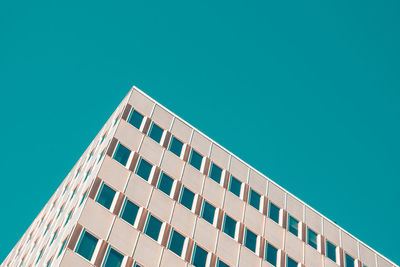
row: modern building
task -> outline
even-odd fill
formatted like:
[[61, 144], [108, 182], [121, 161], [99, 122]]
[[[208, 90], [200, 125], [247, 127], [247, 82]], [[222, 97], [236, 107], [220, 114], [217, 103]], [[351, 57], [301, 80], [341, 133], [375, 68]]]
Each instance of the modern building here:
[[133, 87], [79, 160], [52, 197], [4, 261], [1, 266], [49, 266], [80, 267], [103, 266], [107, 267], [158, 266], [219, 266], [336, 267], [392, 267], [397, 265], [378, 253], [215, 142], [135, 87]]

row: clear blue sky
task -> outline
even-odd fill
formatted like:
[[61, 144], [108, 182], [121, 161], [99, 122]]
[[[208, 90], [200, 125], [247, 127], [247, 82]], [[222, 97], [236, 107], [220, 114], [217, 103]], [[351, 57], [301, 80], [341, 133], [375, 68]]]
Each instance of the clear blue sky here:
[[400, 2], [396, 0], [252, 1], [23, 1], [1, 1], [0, 6], [0, 84], [1, 88], [0, 107], [2, 123], [0, 134], [2, 152], [0, 156], [2, 187], [0, 198], [2, 204], [0, 254], [0, 263], [31, 223], [129, 89], [134, 84], [224, 146], [390, 259], [400, 263], [399, 241], [400, 133]]

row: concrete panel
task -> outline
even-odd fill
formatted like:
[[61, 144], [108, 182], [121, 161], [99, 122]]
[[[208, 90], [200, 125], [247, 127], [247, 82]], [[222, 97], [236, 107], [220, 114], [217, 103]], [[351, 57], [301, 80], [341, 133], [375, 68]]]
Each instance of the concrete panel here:
[[285, 192], [273, 183], [269, 183], [267, 197], [275, 204], [281, 208], [285, 208]]
[[304, 262], [303, 259], [303, 248], [304, 242], [298, 238], [288, 232], [286, 232], [286, 239], [285, 246], [286, 246], [285, 250], [290, 256], [292, 258], [299, 262]]
[[375, 253], [373, 252], [368, 248], [362, 244], [359, 245], [360, 253], [360, 259], [362, 263], [370, 267], [376, 267], [375, 257]]
[[219, 146], [215, 144], [213, 144], [211, 151], [211, 157], [210, 155], [211, 160], [217, 164], [220, 167], [224, 169], [227, 169], [228, 167], [230, 154], [223, 149]]
[[248, 179], [248, 175], [249, 169], [245, 164], [238, 159], [236, 157], [232, 156], [229, 170], [232, 175], [243, 182], [247, 183]]
[[145, 266], [158, 266], [158, 265], [160, 258], [162, 249], [161, 245], [145, 235], [141, 234], [138, 241], [133, 257], [136, 260], [141, 263]]
[[103, 163], [99, 171], [98, 176], [100, 178], [106, 182], [108, 184], [122, 192], [123, 192], [129, 177], [130, 173], [130, 171], [116, 161], [107, 156], [105, 156]]
[[181, 232], [187, 236], [192, 237], [194, 229], [195, 221], [196, 216], [193, 213], [183, 206], [179, 204], [176, 204], [175, 207], [172, 217], [171, 225]]
[[261, 258], [260, 258], [253, 252], [246, 248], [247, 247], [242, 246], [240, 250], [240, 253], [239, 266], [261, 266]]
[[262, 267], [275, 267], [275, 266], [271, 264], [266, 261], [263, 261], [262, 263]]
[[169, 130], [171, 126], [173, 117], [173, 115], [158, 105], [156, 105], [153, 114], [151, 118], [155, 123], [165, 130]]
[[60, 267], [69, 267], [73, 266], [86, 267], [94, 267], [87, 260], [75, 253], [67, 249], [67, 250], [64, 255], [63, 258], [60, 263]]
[[196, 169], [190, 165], [186, 165], [183, 174], [182, 179], [182, 183], [189, 188], [195, 193], [196, 193], [200, 194], [202, 190], [203, 181], [206, 177]]
[[131, 256], [133, 254], [134, 246], [139, 235], [139, 232], [129, 224], [120, 218], [116, 218], [116, 219], [112, 228], [108, 242], [114, 247], [119, 250], [125, 255]]
[[256, 172], [252, 170], [250, 172], [249, 183], [250, 187], [256, 191], [262, 194], [266, 195], [267, 186], [268, 182], [265, 178]]
[[134, 90], [128, 102], [128, 103], [132, 105], [134, 109], [147, 116], [148, 117], [150, 117], [154, 104], [155, 103], [141, 93], [135, 90]]
[[386, 260], [380, 256], [378, 254], [377, 258], [378, 266], [381, 267], [392, 267], [393, 265], [391, 264]]
[[264, 215], [262, 214], [258, 211], [247, 204], [246, 205], [244, 221], [244, 224], [251, 230], [256, 233], [261, 233], [263, 232], [264, 222]]
[[204, 156], [208, 156], [210, 151], [211, 145], [211, 141], [207, 139], [202, 135], [196, 131], [194, 131], [193, 136], [191, 143], [191, 145], [196, 151], [200, 153]]
[[221, 231], [218, 238], [218, 240], [216, 253], [223, 261], [231, 266], [236, 266], [239, 254], [240, 245], [233, 239]]
[[125, 193], [127, 197], [140, 205], [146, 208], [149, 201], [150, 195], [153, 188], [148, 182], [144, 180], [140, 177], [135, 174], [131, 174], [131, 176], [127, 186], [126, 191]]
[[287, 209], [288, 213], [299, 221], [304, 221], [304, 206], [301, 202], [297, 200], [289, 194], [287, 196]]
[[175, 118], [173, 125], [171, 130], [172, 134], [185, 143], [189, 144], [191, 136], [192, 132], [192, 128], [190, 127], [185, 123], [179, 119], [177, 118]]
[[321, 219], [322, 217], [312, 210], [306, 206], [305, 208], [306, 210], [306, 215], [305, 222], [311, 229], [319, 234], [323, 233], [322, 232], [322, 221]]
[[342, 231], [342, 246], [345, 252], [357, 260], [358, 256], [357, 241], [346, 233]]
[[115, 138], [117, 138], [121, 143], [132, 151], [138, 151], [140, 143], [144, 135], [133, 126], [123, 120], [121, 120], [115, 134]]
[[[182, 174], [183, 167], [185, 163], [181, 160], [174, 154], [171, 152], [167, 150], [164, 154], [161, 164], [161, 169], [163, 170], [171, 176], [176, 179], [179, 180]], [[196, 171], [199, 173], [197, 170]]]
[[338, 246], [340, 245], [340, 235], [339, 228], [335, 225], [327, 220], [324, 219], [323, 224], [324, 222], [324, 232], [323, 234], [327, 240], [328, 240], [332, 243]]
[[143, 143], [140, 149], [139, 154], [146, 160], [153, 164], [158, 166], [160, 164], [163, 148], [160, 144], [157, 143], [152, 139], [146, 136], [144, 137]]
[[205, 181], [204, 189], [203, 194], [204, 198], [206, 199], [214, 205], [219, 208], [221, 208], [223, 203], [224, 189], [223, 187], [222, 187], [213, 180], [209, 178], [208, 177]]
[[224, 209], [230, 217], [231, 217], [240, 222], [243, 222], [243, 215], [245, 204], [245, 202], [240, 199], [235, 195], [227, 190], [225, 197], [224, 204]]
[[[339, 265], [328, 258], [326, 257], [324, 257], [324, 266], [327, 267], [336, 267], [341, 266]], [[371, 267], [375, 267], [373, 264]]]
[[186, 262], [181, 258], [172, 252], [166, 249], [165, 249], [163, 253], [161, 261], [160, 266], [164, 267], [168, 267], [172, 266], [177, 267], [184, 267], [186, 266]]
[[264, 235], [265, 239], [273, 245], [278, 248], [281, 249], [283, 248], [283, 238], [284, 232], [285, 230], [269, 218], [266, 218], [265, 234]]
[[218, 230], [208, 222], [201, 218], [200, 217], [197, 221], [197, 225], [195, 231], [194, 238], [199, 245], [204, 248], [210, 252], [215, 252], [216, 246], [216, 242]]
[[161, 220], [169, 222], [171, 218], [174, 201], [166, 195], [166, 194], [159, 190], [154, 190], [151, 197], [149, 205], [149, 210], [150, 212], [156, 214]]
[[307, 245], [305, 247], [305, 265], [307, 266], [318, 267], [322, 266], [322, 257], [323, 257], [318, 251], [311, 247]]

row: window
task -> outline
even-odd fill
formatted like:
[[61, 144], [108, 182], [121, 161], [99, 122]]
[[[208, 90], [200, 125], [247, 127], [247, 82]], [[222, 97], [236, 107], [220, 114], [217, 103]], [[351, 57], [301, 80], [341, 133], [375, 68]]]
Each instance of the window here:
[[190, 210], [191, 210], [193, 205], [194, 199], [195, 194], [191, 191], [185, 187], [183, 185], [182, 188], [180, 199], [179, 202], [180, 203], [184, 206]]
[[113, 156], [113, 160], [114, 159], [123, 165], [126, 166], [128, 159], [130, 155], [131, 151], [120, 143], [119, 143]]
[[146, 226], [144, 232], [146, 234], [150, 237], [156, 241], [158, 240], [162, 224], [162, 222], [150, 214], [148, 217]]
[[115, 191], [105, 184], [103, 183], [98, 194], [96, 201], [103, 206], [108, 209], [110, 209], [111, 206], [115, 195], [116, 193]]
[[265, 251], [265, 260], [274, 266], [276, 266], [277, 262], [277, 255], [278, 249], [271, 245], [270, 243], [266, 242]]
[[81, 235], [80, 239], [76, 248], [75, 251], [77, 253], [88, 260], [91, 261], [92, 256], [96, 247], [98, 240], [98, 239], [89, 233], [84, 230], [83, 229], [83, 233]]
[[205, 267], [206, 265], [208, 253], [207, 251], [195, 244], [193, 251], [192, 257], [191, 264], [197, 267]]
[[229, 184], [228, 190], [237, 196], [240, 197], [242, 182], [238, 180], [238, 179], [231, 175], [230, 179]]
[[65, 204], [65, 202], [60, 208], [60, 209], [56, 217], [57, 219], [59, 216], [62, 212], [64, 208]]
[[153, 122], [151, 126], [150, 131], [149, 130], [148, 136], [158, 143], [160, 143], [164, 130], [158, 126], [158, 125]]
[[147, 181], [149, 180], [150, 174], [153, 166], [148, 162], [142, 158], [140, 158], [138, 166], [136, 169], [136, 174]]
[[81, 170], [81, 166], [77, 171], [75, 177], [76, 178], [79, 174]]
[[354, 260], [355, 262], [354, 258], [353, 258], [349, 255], [347, 253], [343, 253], [345, 254], [345, 267], [354, 267]]
[[105, 151], [103, 150], [99, 158], [98, 163], [101, 161], [105, 153]]
[[171, 230], [170, 239], [168, 245], [168, 249], [169, 249], [173, 252], [179, 256], [183, 255], [182, 254], [185, 238], [185, 237], [173, 229]]
[[68, 215], [66, 221], [65, 220], [64, 226], [68, 223], [73, 213], [73, 210], [71, 210]]
[[327, 240], [326, 241], [326, 256], [333, 261], [336, 262], [336, 246]]
[[209, 177], [218, 183], [220, 183], [221, 179], [222, 171], [223, 170], [212, 162], [211, 165], [209, 173]]
[[183, 147], [183, 143], [179, 140], [173, 136], [172, 137], [169, 146], [169, 150], [173, 153], [179, 157], [181, 156], [182, 149]]
[[288, 231], [295, 235], [296, 236], [298, 236], [298, 223], [299, 223], [295, 218], [290, 215], [288, 217]]
[[288, 256], [287, 257], [287, 262], [286, 267], [297, 267], [298, 265], [298, 263], [294, 260]]
[[89, 169], [86, 174], [84, 180], [85, 181], [86, 181], [91, 172], [91, 169]]
[[217, 260], [216, 267], [229, 267], [229, 265], [225, 263], [221, 260], [218, 258]]
[[38, 263], [43, 253], [44, 248], [42, 248], [39, 253], [39, 255], [36, 261], [36, 265]]
[[46, 235], [47, 232], [51, 225], [51, 223], [52, 222], [48, 223], [45, 230], [43, 234], [43, 236]]
[[100, 143], [101, 145], [104, 140], [106, 136], [106, 132], [105, 135], [104, 133], [101, 139]]
[[77, 190], [77, 187], [75, 187], [72, 194], [71, 195], [70, 200], [73, 198]]
[[50, 244], [51, 245], [57, 236], [58, 234], [59, 229], [57, 229], [54, 233], [52, 238]]
[[271, 202], [269, 202], [270, 206], [269, 204], [269, 214], [268, 214], [270, 219], [271, 219], [277, 223], [279, 224], [280, 210], [280, 208]]
[[117, 123], [120, 117], [120, 115], [118, 115], [118, 116], [115, 120], [113, 125], [114, 127]]
[[160, 178], [158, 182], [157, 188], [161, 190], [163, 192], [169, 196], [171, 192], [173, 183], [174, 181], [173, 179], [163, 172], [162, 171]]
[[46, 265], [46, 267], [49, 267], [51, 265], [53, 258], [53, 257], [49, 259]]
[[120, 217], [132, 225], [134, 225], [139, 209], [139, 207], [127, 199], [126, 199], [123, 207], [122, 210]]
[[140, 129], [140, 127], [142, 123], [144, 116], [138, 112], [136, 110], [132, 109], [130, 115], [128, 119], [128, 123], [129, 123], [138, 129]]
[[86, 190], [82, 197], [81, 201], [79, 205], [79, 206], [83, 203], [87, 195], [88, 191], [89, 190]]
[[64, 241], [63, 241], [58, 254], [57, 257], [59, 257], [64, 249], [66, 245], [67, 242], [67, 238], [65, 238]]
[[222, 231], [228, 235], [233, 238], [235, 238], [235, 234], [237, 222], [236, 221], [226, 214], [225, 213], [223, 224]]
[[103, 267], [120, 267], [122, 263], [124, 256], [120, 253], [113, 249], [114, 248], [109, 247], [108, 251], [103, 264]]
[[256, 251], [257, 235], [248, 229], [246, 227], [245, 236], [244, 245], [249, 249], [254, 252]]
[[202, 159], [203, 161], [203, 156], [197, 152], [193, 149], [192, 148], [189, 160], [189, 164], [196, 168], [196, 169], [200, 170], [201, 169]]
[[250, 188], [249, 197], [249, 204], [258, 210], [259, 210], [260, 206], [261, 195], [257, 193], [257, 192]]
[[87, 160], [88, 162], [90, 160], [93, 154], [94, 150], [92, 150], [89, 155], [89, 156]]
[[317, 236], [319, 235], [309, 228], [307, 228], [307, 243], [312, 247], [316, 249], [317, 249]]
[[214, 222], [214, 220], [216, 208], [212, 205], [206, 201], [204, 199], [201, 213], [201, 217], [211, 224], [215, 223]]

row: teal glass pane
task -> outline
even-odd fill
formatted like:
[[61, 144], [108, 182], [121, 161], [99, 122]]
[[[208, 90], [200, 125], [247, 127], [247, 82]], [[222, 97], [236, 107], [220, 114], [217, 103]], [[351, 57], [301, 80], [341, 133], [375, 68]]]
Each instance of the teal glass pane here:
[[256, 249], [257, 235], [248, 229], [246, 227], [245, 240], [244, 245], [249, 249], [255, 252]]
[[189, 164], [196, 168], [196, 169], [200, 170], [202, 162], [203, 156], [192, 149], [189, 161]]
[[289, 215], [288, 222], [288, 231], [295, 235], [296, 236], [298, 236], [298, 223], [299, 223], [296, 219]]
[[148, 181], [151, 171], [152, 167], [153, 167], [150, 163], [143, 159], [140, 159], [138, 166], [136, 169], [136, 174], [147, 181]]
[[208, 253], [203, 249], [195, 244], [191, 264], [197, 267], [205, 267]]
[[235, 238], [235, 234], [236, 226], [237, 222], [229, 216], [225, 214], [224, 219], [223, 228], [223, 232], [230, 236], [230, 237]]
[[128, 119], [128, 122], [132, 125], [138, 129], [140, 129], [141, 124], [143, 120], [144, 116], [133, 109], [132, 109], [131, 113]]
[[184, 187], [182, 187], [182, 190], [180, 200], [179, 202], [184, 206], [190, 210], [192, 209], [194, 197], [196, 195], [193, 192], [188, 189]]
[[174, 180], [166, 174], [163, 172], [162, 172], [158, 183], [157, 188], [161, 190], [163, 192], [168, 195], [170, 195], [172, 188], [172, 187]]
[[309, 228], [307, 228], [307, 241], [308, 239], [307, 243], [312, 247], [316, 249], [317, 249], [317, 234]]
[[355, 262], [354, 258], [353, 258], [349, 255], [346, 253], [345, 254], [345, 267], [354, 267], [354, 260]]
[[229, 265], [225, 263], [218, 258], [217, 262], [216, 267], [229, 267]]
[[120, 217], [132, 225], [134, 225], [139, 209], [139, 207], [130, 201], [126, 199]]
[[216, 208], [210, 204], [206, 201], [204, 199], [203, 204], [201, 215], [201, 217], [211, 224], [213, 224], [214, 220], [214, 217]]
[[298, 265], [298, 263], [296, 261], [289, 257], [287, 257], [287, 262], [286, 267], [297, 267]]
[[66, 245], [67, 239], [67, 237], [63, 242], [60, 249], [58, 254], [57, 257], [59, 257], [63, 251]]
[[274, 221], [279, 224], [279, 216], [280, 208], [271, 202], [270, 201], [269, 210], [269, 218], [273, 220]]
[[209, 173], [209, 177], [211, 178], [218, 183], [220, 183], [222, 173], [222, 169], [216, 165], [212, 162], [211, 165]]
[[169, 150], [173, 153], [179, 157], [180, 157], [183, 145], [183, 143], [179, 140], [173, 136], [171, 139], [169, 147]]
[[150, 214], [147, 221], [146, 227], [144, 232], [150, 237], [156, 241], [158, 240], [158, 239], [162, 224], [162, 222]]
[[185, 239], [185, 237], [174, 230], [171, 231], [171, 232], [168, 248], [169, 249], [173, 252], [179, 256], [181, 256]]
[[110, 208], [114, 198], [116, 192], [108, 186], [105, 184], [103, 184], [97, 197], [96, 201], [103, 206], [108, 209]]
[[70, 211], [64, 224], [64, 226], [68, 223], [72, 215], [73, 211]]
[[238, 179], [233, 176], [231, 176], [230, 179], [228, 190], [237, 196], [240, 197], [240, 194], [242, 182], [238, 180]]
[[83, 203], [87, 195], [87, 191], [88, 192], [87, 190], [82, 197], [81, 201], [80, 202], [79, 206]]
[[277, 252], [278, 252], [277, 248], [276, 248], [267, 242], [266, 243], [265, 256], [265, 260], [274, 266], [276, 266], [277, 262]]
[[85, 182], [90, 174], [91, 170], [87, 171], [87, 172], [85, 176], [84, 180]]
[[52, 266], [51, 265], [53, 258], [52, 258], [47, 262], [46, 267]]
[[122, 263], [124, 256], [115, 250], [111, 248], [110, 248], [107, 256], [104, 262], [103, 267], [120, 267]]
[[37, 258], [36, 262], [37, 264], [40, 259], [42, 255], [43, 251], [43, 249], [42, 249], [39, 254], [38, 258]]
[[103, 151], [100, 156], [98, 162], [99, 163], [102, 159], [104, 157], [105, 151]]
[[127, 148], [121, 144], [119, 143], [113, 156], [113, 160], [114, 159], [120, 163], [125, 166], [130, 155], [131, 151]]
[[249, 204], [258, 210], [259, 210], [260, 206], [260, 203], [261, 195], [257, 193], [257, 192], [250, 188], [249, 197]]
[[89, 233], [85, 231], [82, 233], [81, 238], [75, 251], [77, 253], [83, 257], [90, 261], [98, 241], [98, 239]]
[[51, 245], [57, 236], [58, 232], [58, 229], [53, 235], [52, 239], [51, 240], [50, 245]]
[[56, 218], [60, 217], [59, 216], [62, 212], [64, 208], [64, 204], [60, 209], [58, 213]]
[[154, 140], [158, 143], [162, 140], [161, 139], [163, 133], [163, 129], [159, 127], [159, 126], [154, 123], [153, 122], [150, 130], [148, 136]]
[[328, 241], [326, 241], [326, 256], [333, 261], [336, 262], [336, 246], [331, 243]]

